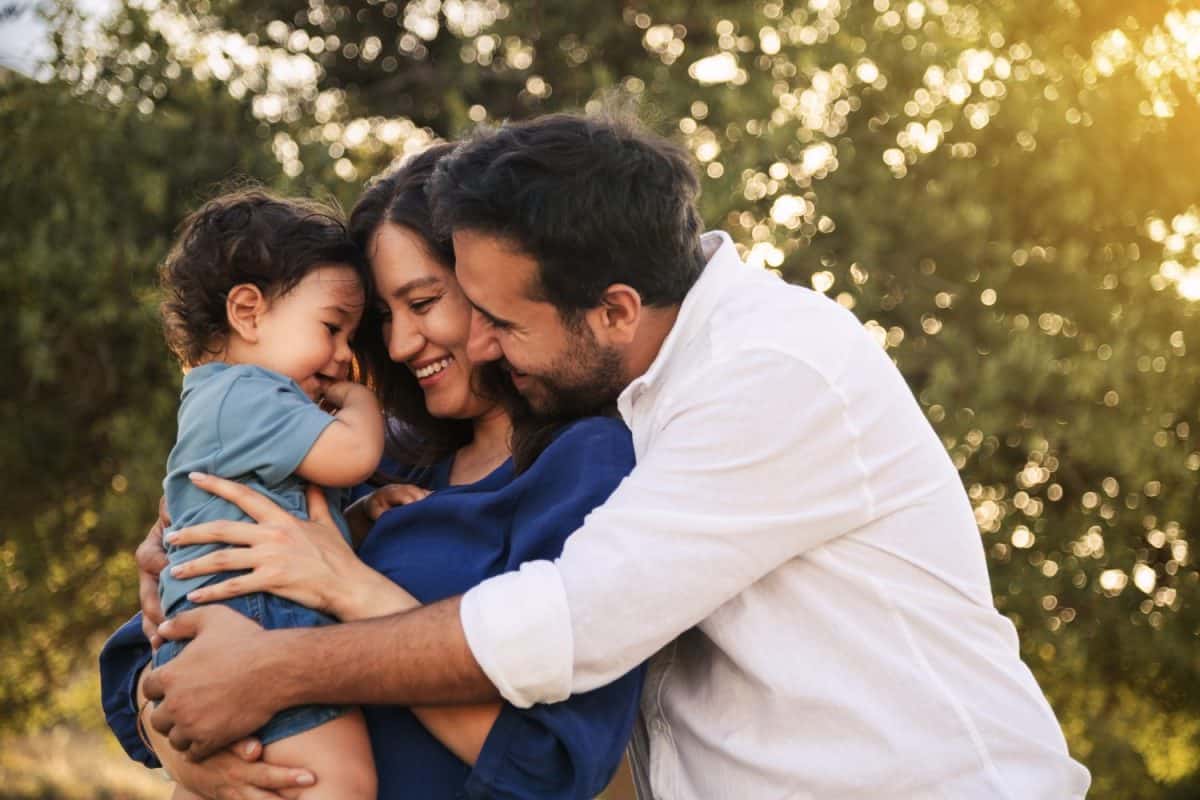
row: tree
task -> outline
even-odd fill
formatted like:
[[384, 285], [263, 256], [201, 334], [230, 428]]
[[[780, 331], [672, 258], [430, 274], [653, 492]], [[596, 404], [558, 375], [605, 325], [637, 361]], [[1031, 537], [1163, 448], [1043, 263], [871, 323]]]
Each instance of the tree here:
[[[1188, 165], [1199, 162], [1200, 11], [1172, 1], [1074, 3], [845, 0], [530, 5], [489, 0], [178, 2], [125, 6], [90, 44], [60, 17], [57, 81], [6, 86], [0, 124], [21, 132], [2, 175], [7, 195], [35, 197], [3, 224], [0, 252], [15, 254], [7, 297], [48, 295], [29, 287], [70, 284], [90, 299], [86, 315], [9, 312], [23, 327], [12, 357], [43, 387], [24, 404], [3, 406], [6, 426], [20, 426], [31, 447], [4, 460], [13, 474], [36, 476], [4, 527], [23, 532], [4, 549], [7, 574], [22, 576], [13, 644], [102, 629], [133, 604], [128, 551], [144, 526], [168, 441], [173, 382], [152, 329], [149, 289], [171, 225], [218, 179], [236, 168], [291, 192], [330, 192], [349, 204], [363, 179], [435, 137], [457, 137], [476, 123], [620, 103], [691, 148], [704, 175], [703, 211], [712, 226], [729, 228], [750, 261], [822, 290], [854, 310], [898, 362], [961, 471], [988, 553], [997, 606], [1018, 625], [1024, 656], [1053, 701], [1075, 752], [1094, 770], [1096, 796], [1185, 797], [1200, 785], [1196, 585], [1200, 580], [1189, 548], [1200, 468], [1198, 368], [1187, 355], [1200, 336], [1194, 299], [1200, 296], [1200, 209]], [[75, 587], [79, 576], [104, 575], [112, 613], [62, 613], [60, 585]], [[112, 363], [112, 379], [89, 377], [85, 397], [68, 389]], [[110, 489], [119, 472], [132, 489], [118, 499]], [[83, 518], [95, 521], [92, 532], [64, 538]], [[64, 203], [61, 223], [40, 210]], [[68, 147], [83, 130], [96, 144]]]

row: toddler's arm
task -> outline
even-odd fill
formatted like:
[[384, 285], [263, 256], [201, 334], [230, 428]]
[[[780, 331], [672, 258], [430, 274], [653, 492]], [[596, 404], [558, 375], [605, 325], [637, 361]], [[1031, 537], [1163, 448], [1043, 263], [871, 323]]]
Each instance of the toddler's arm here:
[[306, 480], [323, 486], [348, 487], [365, 481], [377, 468], [383, 451], [384, 423], [380, 408], [372, 392], [364, 385], [344, 381], [331, 385], [325, 395], [326, 403], [336, 409], [334, 422], [326, 427], [295, 472]]

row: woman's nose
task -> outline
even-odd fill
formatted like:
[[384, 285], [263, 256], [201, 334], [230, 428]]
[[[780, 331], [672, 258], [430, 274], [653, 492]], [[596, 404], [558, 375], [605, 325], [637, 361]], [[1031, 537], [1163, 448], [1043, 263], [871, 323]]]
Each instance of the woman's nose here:
[[391, 360], [398, 363], [407, 361], [417, 354], [424, 345], [424, 340], [415, 326], [409, 325], [393, 319], [383, 325], [383, 334], [387, 344], [388, 354]]

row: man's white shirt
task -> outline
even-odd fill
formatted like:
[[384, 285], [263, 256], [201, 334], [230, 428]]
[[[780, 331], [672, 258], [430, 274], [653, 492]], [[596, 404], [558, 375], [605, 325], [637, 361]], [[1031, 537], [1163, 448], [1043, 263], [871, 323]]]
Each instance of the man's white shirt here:
[[463, 599], [461, 618], [472, 653], [506, 699], [518, 706], [558, 701], [609, 682], [651, 657], [634, 751], [635, 779], [656, 798], [900, 798], [1054, 800], [1084, 797], [1091, 778], [1068, 754], [1063, 734], [1032, 675], [1019, 658], [1015, 628], [993, 606], [980, 537], [958, 474], [894, 364], [850, 313], [823, 296], [742, 264], [727, 234], [705, 235], [709, 261], [651, 367], [623, 391], [617, 406], [632, 432], [638, 464], [607, 502], [592, 512], [555, 562], [533, 562], [475, 587]]

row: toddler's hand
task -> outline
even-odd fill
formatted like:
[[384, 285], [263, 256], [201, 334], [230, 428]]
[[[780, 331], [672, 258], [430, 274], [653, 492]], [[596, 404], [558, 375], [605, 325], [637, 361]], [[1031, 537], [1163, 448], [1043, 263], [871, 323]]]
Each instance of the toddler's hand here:
[[428, 496], [430, 491], [411, 484], [389, 484], [378, 489], [361, 500], [365, 511], [371, 521], [375, 521], [384, 513], [391, 508], [416, 502]]
[[322, 399], [322, 406], [330, 410], [340, 410], [351, 404], [358, 402], [363, 403], [369, 402], [374, 403], [374, 396], [366, 386], [350, 381], [339, 381], [329, 385], [326, 389]]

